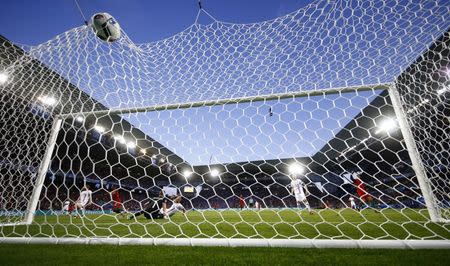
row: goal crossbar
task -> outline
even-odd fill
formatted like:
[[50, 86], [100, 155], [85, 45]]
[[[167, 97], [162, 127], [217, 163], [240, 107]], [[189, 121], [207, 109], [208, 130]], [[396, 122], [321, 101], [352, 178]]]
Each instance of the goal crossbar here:
[[233, 98], [201, 101], [195, 102], [177, 103], [162, 105], [148, 106], [132, 108], [121, 108], [93, 111], [70, 113], [57, 115], [62, 119], [86, 115], [94, 115], [98, 116], [105, 115], [124, 114], [157, 111], [202, 107], [240, 103], [276, 100], [309, 96], [329, 95], [334, 94], [346, 93], [358, 91], [388, 90], [392, 83], [383, 83], [381, 84], [377, 84], [361, 86], [354, 86], [333, 88], [314, 90], [303, 90], [296, 92], [281, 93]]

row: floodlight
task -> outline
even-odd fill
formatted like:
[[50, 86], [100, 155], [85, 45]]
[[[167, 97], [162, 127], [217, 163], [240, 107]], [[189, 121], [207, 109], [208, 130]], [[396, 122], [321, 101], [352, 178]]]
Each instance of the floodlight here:
[[216, 169], [212, 169], [210, 173], [212, 177], [218, 177], [219, 175], [219, 171]]
[[444, 87], [438, 90], [437, 89], [437, 94], [439, 95], [443, 94], [448, 91], [450, 91], [450, 85], [448, 85]]
[[305, 172], [305, 168], [301, 165], [297, 163], [294, 163], [290, 165], [288, 169], [290, 174], [296, 175], [303, 174]]
[[80, 123], [84, 121], [84, 117], [82, 116], [77, 116], [75, 120], [78, 122], [80, 122]]
[[385, 132], [390, 132], [395, 129], [397, 128], [397, 121], [392, 118], [388, 118], [384, 120], [383, 120], [378, 127], [378, 130], [374, 133], [378, 134], [384, 131]]
[[450, 78], [450, 68], [446, 68], [445, 73], [448, 78]]
[[38, 97], [38, 100], [42, 102], [43, 104], [51, 106], [55, 105], [57, 101], [54, 97], [50, 96], [42, 96]]
[[95, 126], [94, 127], [94, 128], [97, 132], [102, 133], [105, 131], [105, 128], [101, 126], [97, 125]]
[[192, 171], [188, 170], [184, 170], [183, 172], [183, 176], [187, 178], [191, 177], [192, 173]]
[[2, 84], [6, 83], [6, 82], [8, 79], [8, 75], [5, 73], [0, 73], [0, 84]]
[[119, 143], [124, 144], [126, 143], [125, 139], [122, 137], [124, 136], [116, 135], [115, 134], [114, 139], [118, 141]]

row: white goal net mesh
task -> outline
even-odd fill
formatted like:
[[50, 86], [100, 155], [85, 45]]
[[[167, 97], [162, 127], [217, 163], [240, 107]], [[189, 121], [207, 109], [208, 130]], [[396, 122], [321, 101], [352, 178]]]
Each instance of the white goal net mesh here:
[[195, 23], [184, 31], [164, 40], [146, 44], [135, 44], [124, 34], [117, 42], [107, 43], [96, 37], [90, 26], [77, 27], [35, 47], [19, 47], [2, 37], [0, 42], [0, 237], [217, 238], [312, 239], [449, 239], [450, 199], [449, 167], [450, 66], [449, 5], [444, 1], [353, 1], [316, 1], [300, 10], [273, 20], [251, 24], [237, 24], [214, 21], [207, 25]]

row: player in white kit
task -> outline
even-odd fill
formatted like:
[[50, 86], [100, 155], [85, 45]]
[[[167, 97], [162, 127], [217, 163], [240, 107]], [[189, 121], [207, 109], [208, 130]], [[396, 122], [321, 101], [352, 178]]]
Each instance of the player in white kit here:
[[261, 203], [260, 205], [259, 201], [255, 201], [255, 208], [258, 210], [262, 209], [261, 208]]
[[177, 196], [177, 197], [173, 199], [173, 203], [171, 207], [167, 208], [166, 207], [165, 211], [163, 206], [160, 210], [160, 212], [166, 220], [167, 219], [172, 216], [179, 211], [185, 212], [186, 211], [184, 207], [181, 203], [181, 196]]
[[65, 201], [63, 206], [62, 210], [64, 214], [68, 214], [69, 211], [70, 201]]
[[352, 196], [350, 196], [349, 199], [352, 210], [353, 209], [357, 210], [357, 206], [355, 202], [355, 198]]
[[85, 216], [85, 208], [88, 204], [92, 203], [92, 192], [89, 187], [88, 185], [87, 185], [83, 187], [83, 188], [78, 199], [75, 204], [75, 209], [78, 214], [78, 210], [80, 210], [82, 211], [82, 215]]
[[307, 190], [304, 182], [300, 179], [299, 175], [292, 175], [293, 179], [291, 182], [292, 193], [294, 194], [296, 201], [297, 205], [300, 209], [302, 203], [307, 208], [311, 215], [312, 211], [306, 196], [305, 191], [305, 189], [308, 194], [308, 190]]

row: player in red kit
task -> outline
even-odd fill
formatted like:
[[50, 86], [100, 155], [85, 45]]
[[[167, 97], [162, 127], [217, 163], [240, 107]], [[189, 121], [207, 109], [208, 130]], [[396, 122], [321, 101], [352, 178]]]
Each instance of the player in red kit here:
[[369, 196], [367, 192], [366, 193], [365, 185], [358, 176], [355, 180], [354, 178], [354, 183], [357, 188], [357, 193], [360, 198], [363, 202], [366, 202], [368, 196]]
[[357, 193], [361, 200], [363, 202], [369, 207], [373, 208], [375, 212], [379, 212], [375, 209], [374, 201], [373, 203], [373, 198], [371, 195], [367, 193], [365, 185], [359, 177], [360, 176], [356, 176], [355, 180], [354, 178], [354, 183], [357, 187]]
[[124, 215], [125, 210], [123, 206], [122, 200], [118, 188], [116, 188], [111, 191], [111, 194], [113, 202], [113, 206], [112, 211], [115, 213], [119, 214]]
[[244, 197], [243, 199], [242, 193], [239, 198], [239, 206], [241, 210], [244, 208], [245, 204]]
[[68, 207], [68, 214], [71, 215], [72, 215], [72, 213], [75, 209], [75, 204], [74, 203], [70, 203]]

